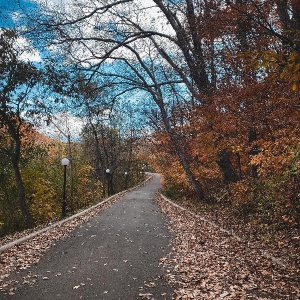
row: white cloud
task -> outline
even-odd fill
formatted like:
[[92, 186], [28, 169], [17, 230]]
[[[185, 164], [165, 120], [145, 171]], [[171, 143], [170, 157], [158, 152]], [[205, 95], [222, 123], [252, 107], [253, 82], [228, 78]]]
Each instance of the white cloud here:
[[64, 6], [70, 3], [73, 0], [36, 0], [36, 2], [41, 3], [47, 6], [53, 6], [53, 4], [55, 5]]
[[[84, 65], [96, 63], [101, 59], [95, 59], [95, 55], [99, 58], [107, 53], [116, 44], [110, 43], [98, 43], [94, 38], [114, 40], [117, 34], [114, 29], [126, 32], [137, 30], [130, 23], [125, 21], [122, 16], [129, 18], [145, 31], [151, 30], [174, 36], [174, 32], [164, 15], [152, 0], [136, 0], [132, 2], [120, 4], [110, 9], [104, 14], [95, 14], [87, 20], [83, 20], [77, 28], [73, 28], [66, 33], [72, 37], [76, 38], [83, 35], [87, 38], [91, 38], [91, 41], [85, 41], [86, 47], [82, 47], [82, 43], [72, 43], [72, 60], [75, 56], [78, 60], [84, 61]], [[101, 5], [105, 5], [105, 1], [93, 2], [88, 5], [85, 0], [77, 0], [76, 6], [72, 7], [72, 16], [78, 19]], [[137, 40], [131, 44], [142, 57], [149, 56], [149, 41], [141, 40]], [[113, 56], [125, 57], [134, 59], [134, 55], [124, 47], [114, 51]], [[170, 42], [164, 38], [155, 37], [156, 41], [163, 45], [166, 49]], [[154, 55], [155, 49], [152, 47], [151, 51]], [[171, 50], [174, 51], [174, 45]], [[110, 24], [115, 24], [115, 27]], [[91, 48], [93, 52], [89, 51]]]
[[70, 2], [70, 0], [49, 0], [56, 4], [60, 5], [64, 5]]
[[46, 124], [46, 120], [40, 119], [39, 131], [44, 134], [50, 137], [65, 141], [67, 140], [68, 135], [70, 135], [71, 140], [78, 140], [84, 123], [84, 119], [73, 116], [70, 112], [64, 112], [53, 115], [52, 120], [47, 126]]
[[[164, 15], [152, 0], [134, 0], [133, 2], [120, 4], [112, 8], [104, 14], [96, 14], [85, 21], [83, 19], [78, 25], [78, 27], [72, 27], [71, 29], [65, 28], [68, 36], [76, 38], [79, 36], [90, 37], [90, 41], [85, 41], [86, 48], [80, 43], [74, 43], [67, 49], [73, 53], [68, 57], [71, 64], [74, 59], [82, 62], [82, 66], [89, 66], [101, 61], [101, 57], [105, 55], [115, 44], [111, 43], [100, 43], [92, 38], [107, 39], [114, 39], [116, 33], [110, 29], [108, 24], [116, 24], [119, 30], [124, 30], [124, 32], [128, 32], [136, 30], [132, 26], [124, 21], [118, 14], [123, 15], [132, 20], [146, 31], [149, 30], [160, 32], [174, 37], [174, 32]], [[80, 18], [101, 5], [107, 4], [106, 0], [98, 1], [94, 1], [78, 0], [74, 3], [73, 0], [35, 0], [51, 8], [56, 4], [55, 10], [58, 14], [60, 9], [74, 18]], [[130, 45], [136, 50], [142, 58], [150, 55], [154, 57], [158, 56], [156, 50], [148, 40], [137, 40]], [[125, 57], [131, 59], [135, 59], [135, 56], [128, 49], [122, 47], [114, 51], [113, 56]], [[168, 39], [156, 36], [155, 40], [166, 48], [173, 52], [178, 50], [171, 45]], [[54, 53], [61, 50], [57, 46], [53, 46], [48, 49]], [[113, 60], [107, 59], [106, 62], [113, 62]], [[105, 30], [98, 30], [103, 27]]]
[[20, 59], [27, 62], [39, 62], [41, 61], [41, 57], [39, 52], [31, 45], [30, 41], [22, 37], [19, 37], [16, 41], [15, 46], [14, 44], [14, 49], [18, 52], [19, 56]]

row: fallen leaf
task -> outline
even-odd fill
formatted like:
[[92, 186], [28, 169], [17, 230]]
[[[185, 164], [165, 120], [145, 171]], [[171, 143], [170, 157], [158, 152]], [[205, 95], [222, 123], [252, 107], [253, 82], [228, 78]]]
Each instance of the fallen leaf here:
[[140, 292], [139, 297], [147, 299], [150, 299], [152, 295], [151, 293], [144, 293], [146, 294], [141, 293]]
[[76, 285], [78, 286], [74, 286], [73, 289], [79, 289], [80, 287], [80, 285]]

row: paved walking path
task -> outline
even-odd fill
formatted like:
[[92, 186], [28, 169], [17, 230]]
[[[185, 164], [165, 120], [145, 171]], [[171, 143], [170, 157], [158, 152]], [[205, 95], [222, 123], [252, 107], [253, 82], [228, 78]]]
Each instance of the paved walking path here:
[[[165, 216], [160, 212], [154, 200], [155, 194], [160, 186], [160, 176], [155, 173], [153, 178], [144, 186], [130, 192], [119, 201], [109, 208], [93, 218], [87, 223], [73, 232], [71, 237], [60, 241], [45, 254], [38, 264], [17, 274], [12, 274], [9, 279], [19, 281], [15, 295], [8, 295], [0, 294], [0, 299], [30, 300], [83, 299], [111, 300], [120, 299], [125, 300], [146, 299], [147, 293], [151, 299], [171, 299], [172, 290], [163, 279], [163, 271], [159, 266], [159, 259], [165, 256], [170, 250], [170, 233], [167, 228]], [[36, 279], [35, 285], [23, 284], [24, 280], [29, 282]]]

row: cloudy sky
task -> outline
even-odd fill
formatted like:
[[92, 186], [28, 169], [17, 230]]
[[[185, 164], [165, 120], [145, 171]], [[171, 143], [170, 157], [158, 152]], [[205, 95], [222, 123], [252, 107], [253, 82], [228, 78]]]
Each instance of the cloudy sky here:
[[[19, 8], [18, 1], [23, 9], [30, 9], [34, 8], [35, 4], [33, 3], [40, 3], [47, 4], [51, 7], [51, 4], [60, 5], [66, 5], [73, 0], [4, 0], [0, 0], [0, 27], [9, 27], [13, 28], [18, 21], [18, 12]], [[143, 26], [149, 27], [150, 26], [163, 26], [160, 18], [158, 23], [157, 21], [159, 17], [158, 9], [154, 7], [154, 4], [152, 0], [135, 0], [135, 3], [138, 3], [138, 9], [140, 12], [142, 8], [146, 7], [149, 9], [143, 12], [145, 18], [149, 17], [148, 23], [144, 18], [143, 20]], [[20, 52], [22, 52], [21, 58], [26, 61], [38, 62], [41, 61], [40, 53], [35, 49], [33, 47], [32, 42], [23, 38], [19, 38], [16, 46]], [[65, 115], [63, 116], [58, 115], [53, 117], [55, 117], [57, 121], [57, 124], [64, 125], [65, 128], [61, 130], [65, 132], [68, 130], [66, 128], [70, 126], [70, 130], [73, 131], [73, 135], [78, 135], [79, 130], [83, 124], [77, 118], [68, 116], [67, 119]], [[53, 135], [58, 134], [56, 128], [52, 126], [44, 127], [46, 134]], [[85, 0], [81, 0], [85, 3], [88, 3], [88, 0], [84, 1]], [[20, 49], [27, 49], [26, 51]], [[157, 22], [153, 22], [154, 19]], [[72, 126], [69, 124], [73, 124]]]

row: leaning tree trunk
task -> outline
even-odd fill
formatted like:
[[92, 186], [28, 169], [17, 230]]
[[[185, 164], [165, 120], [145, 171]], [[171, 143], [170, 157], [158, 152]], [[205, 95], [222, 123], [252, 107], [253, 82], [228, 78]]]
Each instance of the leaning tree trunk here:
[[21, 143], [20, 141], [16, 141], [16, 147], [14, 152], [11, 158], [12, 163], [15, 175], [15, 177], [18, 193], [19, 203], [22, 214], [25, 221], [26, 227], [30, 228], [34, 227], [35, 223], [33, 218], [29, 210], [26, 202], [26, 198], [25, 187], [23, 182], [19, 165], [20, 149]]
[[186, 155], [180, 148], [180, 147], [176, 141], [174, 139], [173, 144], [174, 145], [181, 164], [189, 181], [192, 185], [194, 191], [196, 195], [198, 200], [204, 200], [205, 196], [205, 194], [202, 186], [197, 180], [194, 175], [192, 171]]
[[205, 198], [205, 195], [204, 190], [202, 186], [198, 181], [194, 175], [191, 168], [188, 157], [188, 155], [184, 149], [181, 144], [181, 139], [177, 137], [176, 133], [173, 131], [163, 103], [162, 99], [161, 97], [160, 101], [156, 101], [160, 109], [162, 119], [167, 132], [175, 149], [178, 158], [180, 163], [184, 170], [185, 174], [193, 189], [195, 193], [198, 200], [202, 200], [202, 202]]

